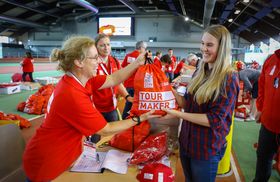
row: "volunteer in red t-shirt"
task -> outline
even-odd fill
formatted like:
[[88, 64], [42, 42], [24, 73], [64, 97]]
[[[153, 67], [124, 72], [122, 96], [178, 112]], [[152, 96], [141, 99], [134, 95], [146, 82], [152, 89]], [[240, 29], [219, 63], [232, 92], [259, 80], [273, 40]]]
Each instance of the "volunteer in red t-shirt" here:
[[34, 61], [32, 56], [30, 52], [26, 52], [26, 56], [22, 62], [21, 63], [23, 72], [22, 77], [22, 78], [25, 83], [26, 79], [26, 75], [30, 75], [29, 76], [31, 82], [36, 82], [33, 79], [33, 75], [32, 75], [34, 71], [33, 62]]
[[262, 70], [258, 82], [258, 96], [256, 104], [258, 112], [256, 114], [256, 121], [261, 123], [258, 140], [257, 157], [255, 176], [254, 181], [258, 182], [261, 181], [270, 181], [269, 179], [271, 175], [272, 169], [272, 161], [275, 155], [279, 155], [279, 151], [280, 127], [280, 116], [279, 112], [280, 102], [280, 49], [278, 49], [264, 62]]
[[37, 182], [46, 182], [54, 179], [70, 167], [73, 162], [77, 159], [82, 152], [82, 144], [84, 136], [89, 136], [95, 133], [106, 136], [120, 132], [133, 126], [140, 122], [158, 116], [152, 116], [153, 111], [144, 114], [139, 117], [136, 116], [131, 119], [121, 121], [117, 121], [113, 123], [107, 123], [100, 113], [95, 107], [91, 99], [93, 90], [108, 88], [119, 84], [130, 76], [138, 67], [144, 63], [144, 54], [142, 54], [132, 63], [121, 71], [115, 71], [112, 75], [96, 76], [99, 60], [97, 51], [94, 42], [91, 38], [82, 36], [75, 36], [70, 38], [66, 41], [61, 49], [54, 49], [51, 55], [51, 61], [59, 61], [59, 68], [66, 73], [61, 79], [57, 85], [52, 95], [49, 100], [45, 120], [36, 132], [26, 147], [23, 157], [23, 167], [28, 181]]
[[155, 65], [159, 67], [160, 69], [164, 71], [163, 68], [163, 67], [161, 63], [160, 59], [162, 56], [162, 52], [160, 51], [158, 51], [157, 50], [156, 55], [153, 61]]
[[183, 68], [186, 61], [186, 58], [183, 58], [179, 63], [179, 65], [178, 63], [174, 72], [174, 79], [178, 77], [180, 75], [182, 68]]
[[[115, 121], [120, 120], [117, 110], [117, 101], [116, 97], [117, 93], [124, 97], [127, 101], [132, 102], [134, 98], [130, 96], [125, 88], [122, 83], [114, 87], [112, 87], [100, 90], [94, 90], [93, 93], [94, 96], [93, 99], [95, 106], [98, 110], [103, 116], [107, 122]], [[111, 53], [111, 45], [109, 36], [105, 34], [99, 34], [95, 39], [95, 45], [97, 49], [101, 61], [99, 64], [97, 71], [97, 75], [110, 75], [121, 68], [120, 64], [118, 60], [110, 55]], [[100, 139], [100, 135], [95, 134], [91, 137], [91, 141], [95, 143], [97, 143]]]
[[170, 56], [172, 62], [170, 63], [172, 64], [166, 65], [166, 69], [165, 71], [166, 75], [169, 79], [169, 83], [170, 82], [174, 79], [174, 70], [176, 66], [176, 58], [173, 54], [173, 49], [169, 49], [168, 51], [168, 55]]
[[[136, 49], [132, 52], [127, 54], [124, 59], [122, 63], [122, 66], [123, 68], [134, 62], [139, 55], [139, 54], [147, 52], [146, 51], [147, 45], [148, 44], [143, 41], [138, 41], [136, 44]], [[124, 86], [125, 86], [128, 93], [133, 97], [134, 95], [134, 81], [135, 73], [134, 73], [124, 82]], [[124, 119], [129, 115], [128, 113], [130, 110], [132, 106], [132, 103], [127, 101], [126, 101], [122, 116], [123, 120]]]

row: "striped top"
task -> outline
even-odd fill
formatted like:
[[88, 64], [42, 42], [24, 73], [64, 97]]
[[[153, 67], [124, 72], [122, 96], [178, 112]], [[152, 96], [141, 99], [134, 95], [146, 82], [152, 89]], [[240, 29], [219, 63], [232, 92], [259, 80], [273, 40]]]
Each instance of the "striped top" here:
[[222, 94], [214, 101], [210, 101], [206, 103], [199, 105], [194, 101], [194, 96], [186, 92], [185, 96], [186, 102], [185, 112], [194, 113], [206, 113], [208, 119], [211, 127], [206, 127], [189, 122], [185, 120], [182, 125], [179, 141], [180, 141], [180, 146], [184, 148], [187, 153], [188, 157], [200, 160], [209, 160], [210, 156], [215, 156], [221, 149], [222, 147], [226, 145], [226, 137], [229, 132], [232, 121], [232, 117], [233, 113], [239, 90], [239, 84], [238, 75], [235, 71], [234, 73], [227, 76], [225, 84], [226, 97]]

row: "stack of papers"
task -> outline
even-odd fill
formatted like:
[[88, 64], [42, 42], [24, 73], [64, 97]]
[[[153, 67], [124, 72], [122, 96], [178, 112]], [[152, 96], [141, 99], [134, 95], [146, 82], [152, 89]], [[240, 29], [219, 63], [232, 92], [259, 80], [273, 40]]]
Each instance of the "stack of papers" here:
[[131, 157], [131, 153], [127, 153], [116, 150], [110, 150], [107, 152], [96, 152], [96, 149], [92, 147], [85, 146], [83, 152], [70, 170], [70, 171], [75, 172], [95, 172], [99, 173], [104, 171], [104, 169], [108, 169], [114, 172], [121, 174], [125, 174], [127, 173], [128, 163]]

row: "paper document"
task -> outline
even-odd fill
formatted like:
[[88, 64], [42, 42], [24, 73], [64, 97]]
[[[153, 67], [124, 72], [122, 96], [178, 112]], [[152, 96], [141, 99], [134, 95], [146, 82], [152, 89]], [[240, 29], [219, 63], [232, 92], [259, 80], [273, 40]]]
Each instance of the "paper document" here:
[[108, 169], [114, 172], [121, 174], [126, 174], [127, 172], [128, 165], [128, 161], [131, 157], [131, 153], [126, 153], [116, 150], [110, 150], [107, 152], [93, 152], [93, 151], [86, 148], [85, 147], [83, 152], [74, 165], [70, 170], [70, 171], [75, 172], [103, 172], [104, 169]]

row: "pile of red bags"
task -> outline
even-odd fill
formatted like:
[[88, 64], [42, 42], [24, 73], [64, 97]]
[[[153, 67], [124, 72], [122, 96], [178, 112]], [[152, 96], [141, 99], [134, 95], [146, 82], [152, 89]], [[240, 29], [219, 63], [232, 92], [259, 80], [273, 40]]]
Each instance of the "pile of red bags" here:
[[[19, 82], [23, 81], [22, 77], [22, 73], [16, 73], [14, 74], [13, 74], [11, 78], [12, 80], [12, 82]], [[31, 81], [30, 77], [28, 76], [30, 75], [26, 75], [26, 81], [29, 82]]]
[[26, 119], [16, 114], [6, 114], [2, 112], [0, 112], [0, 120], [4, 120], [9, 121], [14, 120], [18, 120], [20, 121], [19, 125], [21, 129], [24, 128], [29, 128], [31, 125], [31, 123]]
[[17, 110], [23, 112], [30, 114], [34, 114], [38, 115], [46, 113], [48, 101], [55, 87], [54, 85], [50, 84], [43, 86], [34, 94], [29, 97], [26, 102], [22, 102], [17, 105]]
[[167, 133], [165, 132], [163, 132], [158, 134], [149, 136], [134, 152], [131, 159], [130, 164], [137, 164], [135, 165], [157, 161], [163, 157], [166, 154], [167, 150]]
[[114, 135], [114, 137], [109, 141], [109, 145], [116, 148], [127, 151], [132, 152], [146, 139], [149, 134], [151, 126], [149, 122], [148, 121], [144, 121], [139, 125], [137, 125], [126, 130], [118, 134]]

